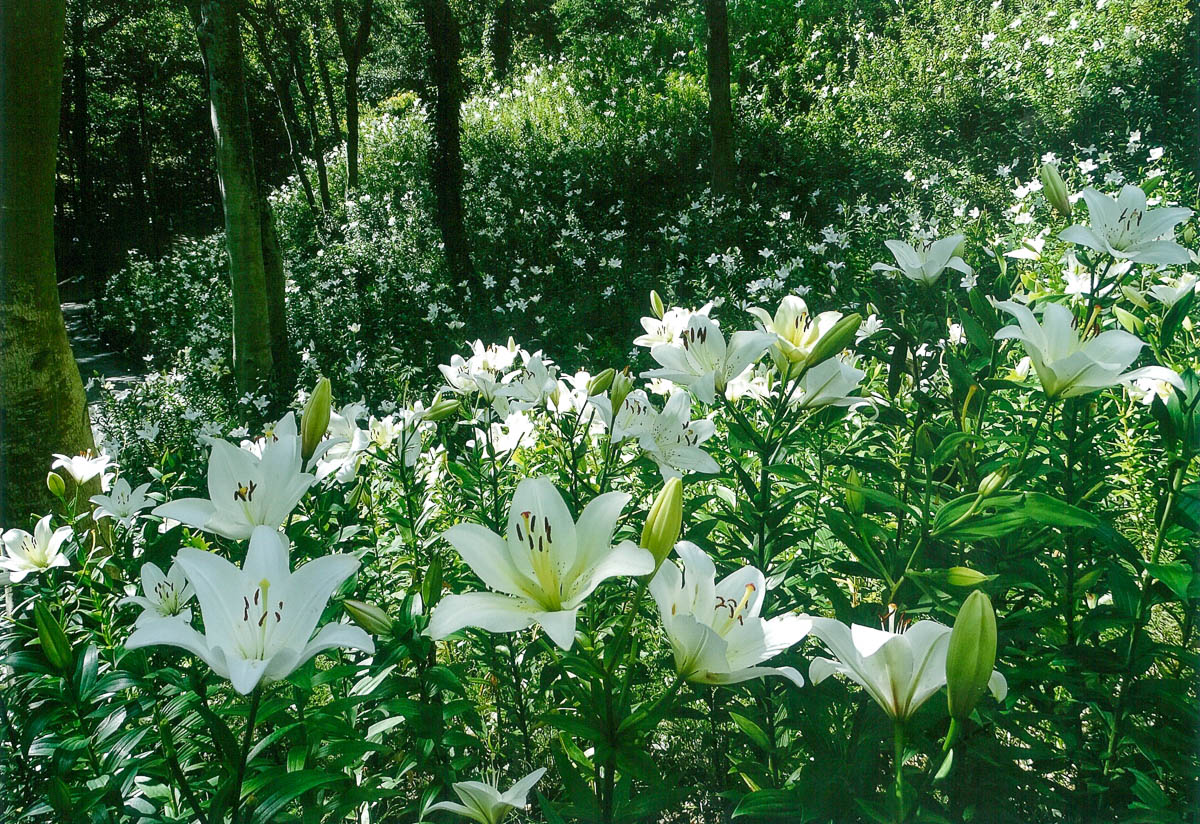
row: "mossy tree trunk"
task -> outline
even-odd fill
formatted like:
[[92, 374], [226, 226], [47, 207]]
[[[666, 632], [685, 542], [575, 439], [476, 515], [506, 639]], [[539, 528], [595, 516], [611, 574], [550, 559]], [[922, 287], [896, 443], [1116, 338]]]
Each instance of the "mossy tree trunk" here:
[[730, 87], [730, 57], [727, 0], [704, 0], [708, 35], [707, 42], [707, 82], [709, 94], [709, 113], [711, 136], [711, 170], [713, 191], [718, 194], [727, 194], [732, 191], [735, 180], [735, 168], [733, 138], [733, 124]]
[[72, 355], [59, 302], [54, 254], [53, 225], [56, 156], [63, 77], [65, 0], [5, 0], [0, 18], [0, 524], [27, 526], [28, 515], [44, 513], [52, 505], [45, 481], [54, 453], [74, 454], [94, 448], [82, 380]]
[[233, 357], [235, 378], [240, 392], [256, 391], [273, 377], [274, 364], [258, 192], [252, 139], [245, 90], [244, 59], [236, 7], [226, 0], [190, 0], [189, 4], [207, 74], [218, 178], [221, 190], [233, 299]]

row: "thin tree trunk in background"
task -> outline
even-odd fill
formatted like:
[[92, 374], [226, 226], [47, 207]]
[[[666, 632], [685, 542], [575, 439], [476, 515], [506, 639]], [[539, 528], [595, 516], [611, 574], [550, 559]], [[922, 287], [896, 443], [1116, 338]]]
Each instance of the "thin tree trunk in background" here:
[[234, 372], [239, 392], [257, 391], [263, 382], [271, 380], [273, 368], [268, 302], [252, 138], [246, 101], [243, 55], [236, 9], [226, 0], [190, 0], [189, 8], [192, 12], [208, 78], [213, 133], [216, 147], [216, 167], [221, 188], [233, 300], [233, 350]]
[[291, 351], [287, 325], [286, 300], [286, 278], [280, 246], [269, 201], [265, 192], [260, 190], [259, 209], [264, 269], [266, 277], [267, 301], [272, 356], [282, 395], [287, 395], [294, 381], [291, 366]]
[[512, 16], [513, 18], [512, 0], [500, 0], [492, 20], [488, 33], [488, 44], [492, 59], [494, 78], [498, 81], [504, 80], [508, 74], [512, 57], [513, 45]]
[[52, 502], [45, 481], [54, 453], [73, 454], [95, 448], [81, 378], [72, 355], [59, 302], [55, 268], [53, 228], [55, 173], [63, 73], [65, 14], [65, 0], [5, 0], [0, 19], [0, 525], [27, 526], [27, 516], [47, 512]]
[[86, 21], [88, 10], [87, 0], [80, 0], [71, 17], [71, 53], [70, 57], [72, 104], [71, 137], [77, 183], [74, 222], [78, 250], [71, 258], [80, 264], [85, 288], [90, 295], [97, 288], [93, 281], [93, 262], [95, 255], [96, 228], [94, 194], [89, 146], [90, 117], [88, 103], [88, 81], [85, 55]]
[[306, 77], [307, 72], [300, 56], [298, 33], [293, 32], [293, 37], [288, 37], [288, 47], [291, 57], [291, 67], [305, 110], [307, 125], [310, 135], [311, 155], [316, 165], [318, 177], [318, 187], [323, 209], [327, 213], [331, 207], [331, 200], [328, 173], [325, 160], [325, 142], [319, 127], [315, 97]]
[[431, 184], [435, 194], [437, 211], [436, 216], [442, 237], [447, 266], [454, 285], [474, 297], [481, 297], [481, 288], [472, 265], [469, 240], [466, 231], [463, 200], [464, 170], [461, 148], [460, 115], [463, 87], [460, 63], [461, 45], [459, 27], [447, 0], [424, 0], [424, 24], [430, 47], [429, 73], [436, 93], [433, 109], [433, 139], [431, 143]]
[[357, 190], [359, 183], [359, 112], [358, 89], [359, 67], [368, 50], [374, 0], [361, 0], [355, 31], [351, 32], [346, 16], [345, 0], [333, 0], [333, 17], [340, 47], [346, 66], [344, 89], [346, 104], [347, 190]]
[[317, 12], [314, 9], [311, 24], [313, 43], [314, 58], [317, 64], [323, 95], [328, 113], [330, 118], [331, 130], [335, 143], [341, 143], [344, 138], [338, 113], [331, 75], [328, 68]]
[[730, 88], [730, 59], [727, 0], [704, 0], [708, 34], [707, 51], [707, 82], [709, 94], [709, 113], [711, 136], [711, 170], [713, 191], [718, 194], [727, 194], [732, 191], [735, 178], [733, 131]]

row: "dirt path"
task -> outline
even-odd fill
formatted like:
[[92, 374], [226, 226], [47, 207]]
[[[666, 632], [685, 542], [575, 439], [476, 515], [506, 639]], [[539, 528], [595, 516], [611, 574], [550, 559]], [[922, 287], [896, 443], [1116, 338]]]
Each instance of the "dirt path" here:
[[88, 322], [88, 304], [73, 302], [63, 302], [62, 309], [69, 340], [85, 386], [89, 403], [98, 401], [101, 391], [100, 386], [91, 380], [98, 375], [102, 382], [110, 382], [118, 389], [125, 388], [141, 380], [143, 372], [139, 365], [110, 350], [90, 328]]

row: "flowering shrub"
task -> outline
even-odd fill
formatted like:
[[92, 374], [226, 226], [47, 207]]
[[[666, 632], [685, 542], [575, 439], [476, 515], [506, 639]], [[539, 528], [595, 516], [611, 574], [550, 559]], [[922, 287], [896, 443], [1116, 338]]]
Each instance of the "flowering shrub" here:
[[[1194, 747], [1197, 484], [1194, 234], [1191, 210], [1165, 202], [1165, 183], [1073, 190], [1049, 160], [1021, 202], [1021, 243], [979, 242], [927, 228], [890, 241], [835, 294], [685, 307], [652, 296], [631, 356], [564, 373], [550, 350], [479, 340], [439, 368], [434, 395], [400, 397], [376, 408], [332, 401], [327, 381], [261, 434], [189, 411], [160, 431], [104, 439], [110, 455], [59, 457], [49, 481], [63, 512], [3, 536], [10, 612], [1, 641], [5, 804], [27, 818], [272, 821], [499, 820], [531, 803], [534, 820], [1013, 821], [1178, 819], [1189, 807], [1199, 765]], [[182, 384], [165, 379], [120, 404], [186, 405]], [[87, 503], [74, 489], [100, 473], [108, 490]]]

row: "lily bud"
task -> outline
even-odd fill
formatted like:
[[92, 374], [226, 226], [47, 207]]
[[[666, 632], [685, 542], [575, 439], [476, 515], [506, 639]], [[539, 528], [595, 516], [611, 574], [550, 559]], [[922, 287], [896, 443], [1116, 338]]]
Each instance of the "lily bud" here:
[[664, 304], [661, 298], [655, 290], [652, 290], [650, 294], [650, 299], [652, 310], [657, 318], [662, 319], [665, 313], [665, 309]]
[[858, 329], [862, 322], [861, 314], [853, 313], [839, 320], [815, 345], [808, 356], [806, 364], [810, 368], [819, 364], [850, 347], [854, 340]]
[[46, 478], [47, 487], [51, 494], [60, 499], [64, 498], [66, 489], [64, 480], [61, 475], [54, 471], [49, 471]]
[[680, 534], [682, 521], [682, 481], [678, 478], [671, 478], [664, 485], [652, 506], [646, 520], [641, 539], [641, 546], [651, 552], [655, 559], [655, 570], [662, 564], [673, 548]]
[[1069, 219], [1072, 213], [1072, 207], [1065, 183], [1059, 173], [1057, 166], [1052, 163], [1043, 163], [1040, 169], [1040, 175], [1043, 185], [1043, 192], [1050, 206], [1062, 216]]
[[301, 452], [303, 460], [308, 462], [328, 430], [332, 399], [331, 385], [328, 378], [322, 377], [318, 381], [301, 414]]
[[846, 507], [848, 511], [855, 515], [862, 515], [865, 510], [865, 498], [863, 493], [856, 488], [861, 486], [861, 481], [856, 469], [851, 468], [847, 481], [844, 498]]
[[610, 397], [611, 405], [614, 417], [624, 401], [633, 389], [633, 383], [627, 366], [623, 371], [615, 373], [610, 388]]
[[394, 623], [381, 608], [376, 605], [352, 599], [345, 599], [342, 603], [347, 613], [354, 623], [369, 633], [376, 635], [388, 636], [392, 634]]
[[436, 400], [425, 413], [424, 420], [434, 422], [443, 420], [454, 414], [459, 409], [460, 403], [457, 399], [444, 399], [440, 400]]
[[616, 373], [613, 368], [607, 368], [598, 374], [592, 377], [587, 386], [588, 397], [598, 395], [609, 389], [612, 385]]
[[914, 450], [916, 456], [924, 460], [928, 460], [932, 458], [935, 452], [935, 449], [930, 431], [928, 423], [920, 425], [915, 435]]
[[949, 712], [954, 719], [963, 720], [968, 717], [988, 687], [995, 661], [997, 642], [997, 631], [994, 611], [987, 594], [976, 589], [964, 602], [958, 613], [950, 636], [946, 661], [946, 670]]
[[989, 576], [967, 567], [957, 566], [952, 567], [947, 570], [946, 580], [949, 585], [960, 587], [974, 587], [987, 581]]
[[34, 607], [34, 619], [37, 627], [39, 639], [43, 652], [47, 659], [56, 669], [65, 670], [71, 665], [73, 656], [70, 642], [58, 621], [52, 616], [49, 610], [40, 600]]
[[1002, 489], [1007, 480], [1009, 472], [1009, 466], [1005, 465], [1000, 468], [990, 473], [982, 479], [978, 487], [978, 493], [980, 497], [985, 498], [992, 496], [997, 492]]
[[1189, 246], [1193, 244], [1197, 236], [1195, 227], [1192, 223], [1188, 223], [1183, 228], [1181, 235], [1185, 245]]

